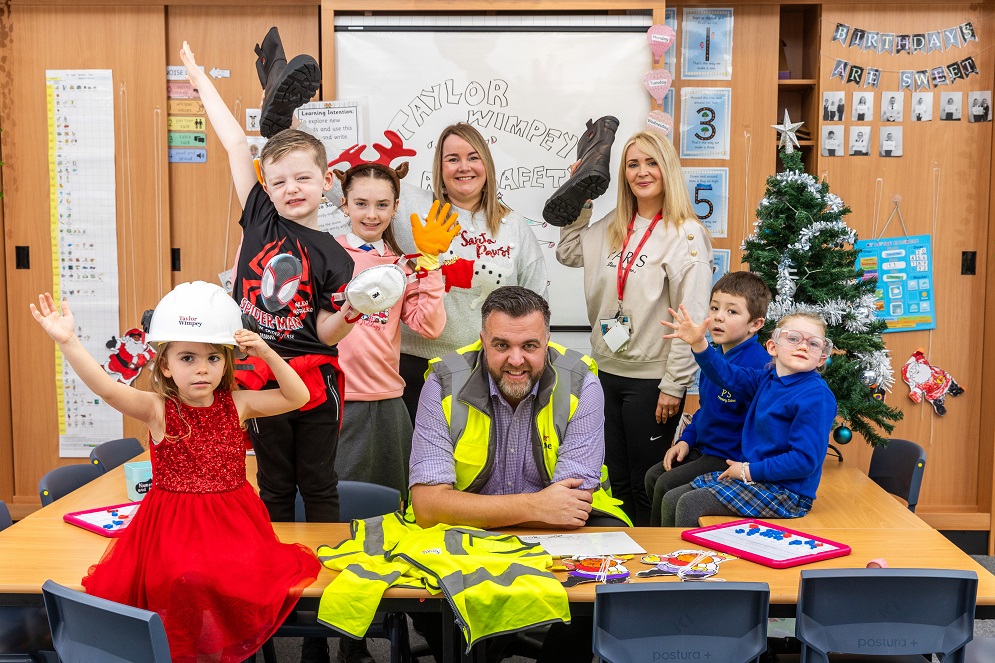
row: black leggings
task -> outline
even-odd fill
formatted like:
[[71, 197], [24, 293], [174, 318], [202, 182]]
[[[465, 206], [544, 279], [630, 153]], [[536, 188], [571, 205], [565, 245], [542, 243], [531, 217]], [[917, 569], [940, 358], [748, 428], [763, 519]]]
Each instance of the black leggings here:
[[660, 380], [627, 378], [600, 371], [599, 376], [605, 394], [605, 462], [608, 468], [613, 497], [623, 500], [622, 507], [635, 526], [646, 526], [650, 524], [651, 504], [643, 487], [646, 473], [653, 466], [661, 463], [666, 452], [671, 445], [685, 405], [683, 397], [676, 413], [664, 422], [657, 423], [655, 417], [660, 392], [658, 386]]
[[675, 514], [662, 514], [662, 504], [665, 494], [672, 489], [688, 484], [700, 475], [716, 471], [723, 472], [728, 466], [725, 459], [714, 456], [701, 454], [697, 449], [691, 449], [681, 463], [674, 462], [670, 471], [664, 471], [662, 463], [652, 466], [645, 476], [645, 487], [647, 495], [651, 500], [652, 508], [650, 526], [662, 526], [664, 521], [672, 522]]

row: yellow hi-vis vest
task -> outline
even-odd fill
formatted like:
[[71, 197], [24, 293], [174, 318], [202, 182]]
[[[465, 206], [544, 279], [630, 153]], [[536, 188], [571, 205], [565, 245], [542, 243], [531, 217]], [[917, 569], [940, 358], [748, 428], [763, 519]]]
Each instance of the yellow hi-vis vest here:
[[[490, 477], [495, 459], [494, 431], [490, 429], [493, 413], [486, 371], [480, 358], [482, 343], [478, 341], [441, 357], [430, 360], [428, 372], [434, 372], [442, 385], [442, 406], [455, 447], [456, 490], [478, 493]], [[598, 373], [593, 359], [555, 343], [549, 342], [547, 365], [540, 378], [538, 392], [533, 404], [532, 454], [540, 475], [548, 483], [552, 482], [558, 457], [559, 444], [576, 410], [582, 385], [588, 372]], [[621, 501], [612, 497], [606, 466], [601, 467], [601, 486], [593, 492], [592, 513], [615, 517], [631, 526], [631, 521], [620, 507]]]
[[318, 546], [317, 555], [324, 566], [341, 572], [324, 590], [319, 604], [318, 619], [332, 628], [355, 637], [364, 637], [387, 587], [415, 587], [436, 594], [441, 591], [452, 607], [468, 648], [483, 638], [558, 622], [570, 622], [569, 605], [565, 589], [549, 570], [553, 559], [537, 544], [526, 543], [517, 537], [466, 527], [439, 525], [426, 529], [405, 521], [400, 513], [352, 522], [353, 537], [334, 547]]

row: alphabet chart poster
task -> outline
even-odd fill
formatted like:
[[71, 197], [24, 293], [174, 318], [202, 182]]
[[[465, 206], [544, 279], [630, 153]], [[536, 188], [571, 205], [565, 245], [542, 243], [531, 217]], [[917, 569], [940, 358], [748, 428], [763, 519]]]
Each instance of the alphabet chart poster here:
[[[53, 279], [53, 296], [58, 304], [64, 299], [72, 304], [79, 339], [90, 353], [99, 359], [108, 356], [106, 343], [119, 334], [119, 284], [117, 249], [113, 79], [111, 70], [47, 70], [46, 82]], [[123, 417], [97, 397], [78, 377], [56, 348], [56, 385], [59, 423], [60, 457], [85, 457], [101, 441], [123, 437]]]
[[847, 545], [760, 520], [744, 519], [701, 528], [686, 530], [680, 535], [683, 539], [763, 565], [775, 568], [785, 568], [832, 558], [849, 555], [852, 550]]

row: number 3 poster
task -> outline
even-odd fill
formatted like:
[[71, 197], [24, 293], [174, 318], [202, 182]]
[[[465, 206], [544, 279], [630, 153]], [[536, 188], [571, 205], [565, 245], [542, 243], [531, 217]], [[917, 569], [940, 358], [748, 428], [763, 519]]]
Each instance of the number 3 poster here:
[[713, 159], [730, 159], [730, 122], [731, 88], [683, 88], [681, 92], [681, 135], [680, 158]]
[[683, 170], [685, 180], [693, 207], [700, 221], [714, 239], [727, 237], [728, 201], [728, 168], [685, 168]]

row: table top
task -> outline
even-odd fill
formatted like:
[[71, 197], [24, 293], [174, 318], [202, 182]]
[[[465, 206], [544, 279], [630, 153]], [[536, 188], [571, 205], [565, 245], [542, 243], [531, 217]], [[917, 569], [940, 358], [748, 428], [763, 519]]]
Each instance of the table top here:
[[[790, 528], [804, 531], [828, 528], [929, 528], [928, 524], [910, 511], [907, 506], [887, 492], [856, 467], [839, 462], [833, 458], [827, 458], [823, 468], [823, 474], [813, 507], [807, 515], [798, 519], [764, 519]], [[743, 517], [707, 516], [700, 519], [701, 526], [713, 525], [739, 519]]]
[[[892, 568], [931, 568], [973, 570], [979, 575], [978, 605], [995, 607], [995, 577], [856, 469], [827, 462], [824, 483], [830, 492], [821, 495], [824, 512], [855, 513], [841, 527], [812, 527], [820, 500], [810, 516], [790, 522], [789, 527], [849, 545], [853, 552], [848, 556], [786, 569], [773, 569], [738, 558], [721, 564], [719, 577], [729, 581], [758, 581], [770, 584], [772, 605], [796, 603], [800, 570], [864, 567], [869, 560], [883, 557]], [[128, 502], [122, 467], [117, 467], [69, 495], [37, 511], [0, 534], [0, 595], [39, 595], [41, 584], [48, 578], [77, 589], [89, 566], [99, 560], [110, 539], [63, 522], [64, 513]], [[335, 545], [350, 535], [348, 523], [274, 523], [274, 530], [283, 542], [299, 542], [313, 549], [323, 544]], [[681, 539], [679, 528], [632, 528], [625, 531], [649, 553], [667, 553], [680, 549], [701, 547]], [[583, 584], [567, 590], [572, 602], [593, 602], [595, 584]], [[304, 591], [305, 597], [318, 597], [336, 574], [324, 568], [315, 583]], [[385, 598], [415, 598], [428, 593], [393, 588], [386, 593]], [[255, 457], [248, 456], [247, 473], [251, 482], [255, 481]], [[633, 577], [632, 582], [677, 582], [673, 577], [640, 579]], [[634, 558], [626, 564], [632, 572], [649, 568]], [[510, 533], [541, 533], [537, 530], [511, 529]], [[849, 492], [836, 494], [849, 484]], [[583, 531], [600, 531], [593, 527]]]

